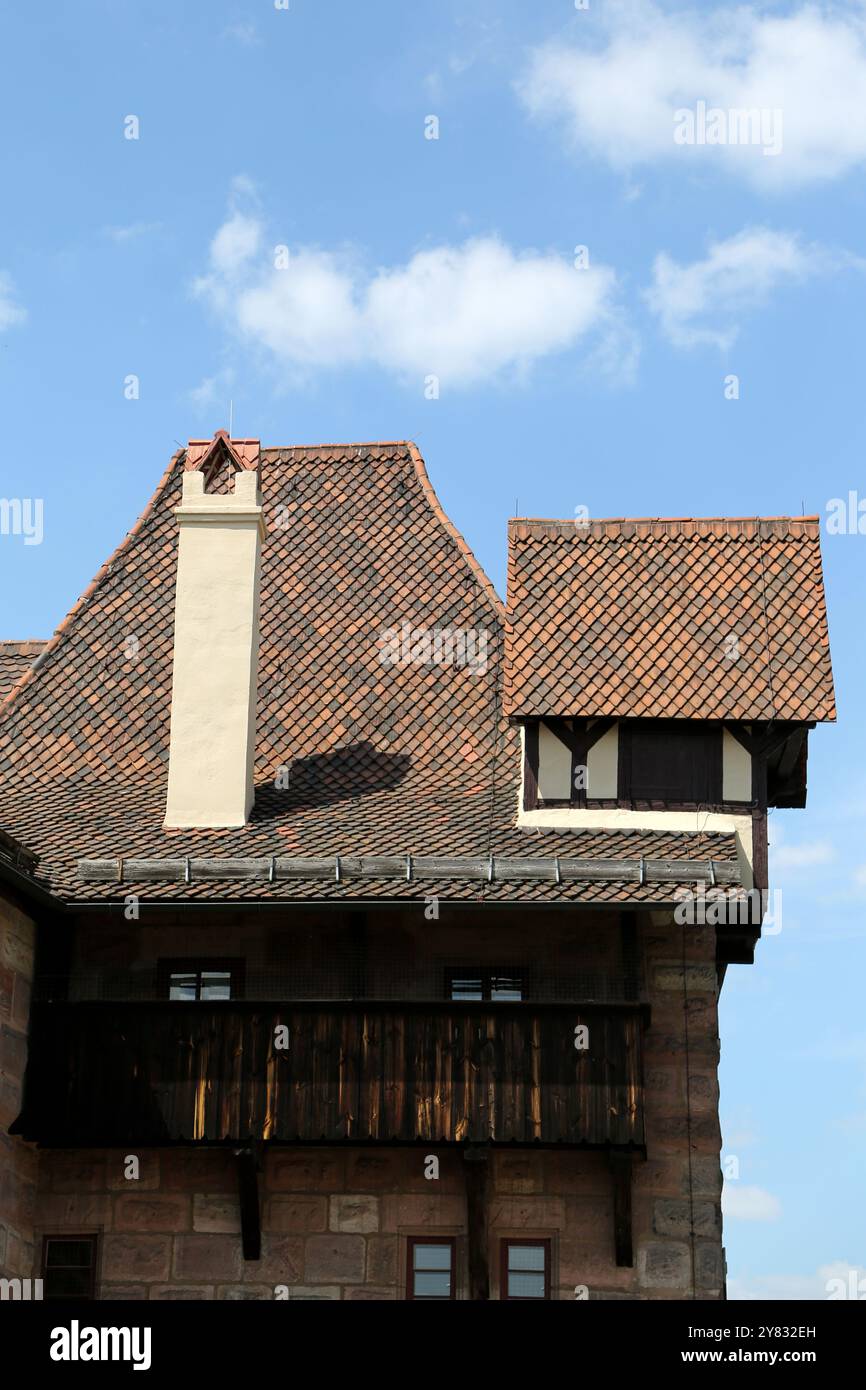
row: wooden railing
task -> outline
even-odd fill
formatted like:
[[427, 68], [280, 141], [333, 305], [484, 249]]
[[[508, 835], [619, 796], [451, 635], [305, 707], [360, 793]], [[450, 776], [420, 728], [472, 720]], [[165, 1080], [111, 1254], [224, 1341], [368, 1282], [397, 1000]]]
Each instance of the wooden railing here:
[[292, 1003], [224, 1002], [36, 1003], [33, 1007], [24, 1109], [13, 1129], [32, 1141], [70, 1146], [262, 1140], [281, 1142], [491, 1142], [641, 1148], [644, 1142], [641, 1046], [643, 1019], [639, 1005], [615, 1005]]

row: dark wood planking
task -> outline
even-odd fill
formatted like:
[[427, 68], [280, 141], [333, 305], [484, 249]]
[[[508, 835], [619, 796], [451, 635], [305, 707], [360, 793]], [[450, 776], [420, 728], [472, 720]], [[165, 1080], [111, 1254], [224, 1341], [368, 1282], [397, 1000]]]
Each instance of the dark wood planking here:
[[[273, 1141], [282, 1142], [491, 1142], [643, 1146], [641, 1007], [496, 1005], [324, 1005], [218, 1003], [34, 1003], [26, 1105], [16, 1131], [43, 1142], [68, 1144]], [[574, 1049], [574, 1027], [580, 1022], [590, 1026], [589, 1051]], [[289, 1050], [276, 1050], [273, 1030], [281, 1022], [290, 1029]]]

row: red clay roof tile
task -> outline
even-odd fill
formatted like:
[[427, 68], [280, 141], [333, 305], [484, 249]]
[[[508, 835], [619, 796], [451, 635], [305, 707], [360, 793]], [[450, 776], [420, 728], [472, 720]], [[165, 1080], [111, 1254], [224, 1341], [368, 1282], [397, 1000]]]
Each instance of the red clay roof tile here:
[[[535, 855], [737, 859], [734, 835], [694, 833], [518, 830], [519, 740], [502, 713], [503, 606], [462, 538], [441, 510], [416, 447], [402, 442], [261, 450], [259, 461], [268, 535], [263, 551], [255, 807], [250, 823], [238, 831], [163, 831], [166, 794], [177, 537], [174, 513], [186, 457], [176, 454], [142, 516], [45, 647], [40, 670], [26, 674], [0, 709], [0, 783], [4, 827], [40, 856], [40, 874], [69, 900], [119, 899], [136, 887], [84, 884], [77, 877], [78, 859], [115, 857], [362, 854]], [[421, 897], [417, 884], [352, 880], [340, 885], [308, 881], [140, 886], [143, 897], [330, 899]], [[556, 884], [463, 882], [424, 886], [449, 898], [636, 903], [658, 901], [658, 887], [633, 883]], [[383, 665], [381, 638], [407, 621], [414, 628], [466, 629], [487, 640], [485, 669], [440, 665]], [[283, 767], [290, 768], [288, 788], [276, 786]]]
[[508, 616], [505, 663], [505, 711], [509, 717], [590, 716], [816, 721], [836, 718], [817, 517], [619, 519], [584, 522], [517, 519], [509, 523]]

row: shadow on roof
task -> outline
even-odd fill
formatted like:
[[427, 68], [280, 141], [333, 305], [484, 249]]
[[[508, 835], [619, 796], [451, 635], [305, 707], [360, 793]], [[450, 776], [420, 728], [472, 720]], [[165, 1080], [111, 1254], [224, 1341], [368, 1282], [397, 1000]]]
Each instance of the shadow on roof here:
[[370, 742], [358, 742], [320, 755], [294, 760], [288, 767], [287, 786], [275, 786], [277, 777], [256, 784], [254, 808], [250, 818], [252, 823], [278, 819], [288, 812], [320, 807], [356, 799], [396, 787], [406, 776], [413, 760], [407, 753], [391, 754], [375, 748]]

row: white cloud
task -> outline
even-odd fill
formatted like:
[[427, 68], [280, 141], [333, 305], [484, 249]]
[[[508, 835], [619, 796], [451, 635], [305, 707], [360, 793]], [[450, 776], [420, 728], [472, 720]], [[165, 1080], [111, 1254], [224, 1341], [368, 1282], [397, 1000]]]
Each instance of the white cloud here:
[[[773, 15], [754, 5], [664, 11], [650, 0], [609, 0], [602, 18], [580, 30], [579, 45], [555, 41], [535, 50], [517, 91], [531, 114], [560, 123], [575, 150], [602, 158], [621, 171], [659, 161], [724, 168], [760, 188], [776, 190], [839, 177], [866, 160], [866, 105], [857, 98], [866, 87], [866, 15], [862, 4], [801, 5], [794, 13]], [[674, 140], [675, 111], [696, 108], [699, 102], [725, 111], [781, 112], [781, 151], [767, 156], [761, 144], [677, 144]]]
[[679, 348], [711, 343], [724, 350], [731, 346], [739, 331], [738, 318], [765, 300], [773, 290], [784, 283], [801, 281], [828, 270], [841, 262], [819, 248], [804, 246], [795, 235], [760, 227], [748, 228], [725, 240], [711, 243], [705, 259], [683, 265], [663, 251], [655, 258], [652, 284], [644, 296], [651, 310], [658, 316], [663, 333]]
[[767, 1222], [779, 1219], [782, 1209], [778, 1198], [760, 1187], [754, 1186], [745, 1186], [738, 1183], [725, 1183], [722, 1194], [722, 1211], [726, 1219]]
[[218, 275], [232, 277], [239, 273], [256, 254], [260, 248], [262, 232], [261, 225], [257, 218], [235, 210], [217, 232], [211, 244], [210, 253], [211, 269]]
[[810, 843], [781, 847], [772, 854], [773, 870], [790, 870], [807, 869], [831, 862], [836, 855], [833, 846], [825, 841], [814, 841]]
[[245, 47], [257, 46], [260, 40], [257, 28], [253, 22], [241, 21], [227, 26], [223, 31], [222, 37], [236, 42]]
[[789, 843], [778, 818], [774, 818], [771, 827], [769, 847], [772, 874], [782, 870], [790, 872], [800, 869], [808, 869], [831, 862], [836, 858], [836, 849], [830, 840], [818, 839]]
[[23, 322], [27, 316], [26, 311], [16, 302], [13, 284], [11, 278], [6, 272], [0, 271], [0, 332]]
[[292, 249], [286, 268], [276, 268], [275, 248], [265, 251], [264, 227], [259, 217], [234, 207], [211, 243], [208, 272], [196, 281], [195, 289], [245, 341], [265, 348], [281, 368], [296, 376], [315, 370], [375, 365], [400, 377], [438, 376], [443, 386], [465, 387], [506, 374], [519, 375], [542, 357], [570, 350], [592, 331], [623, 333], [614, 305], [615, 276], [603, 265], [580, 270], [558, 254], [514, 250], [493, 235], [418, 251], [407, 262], [368, 273], [352, 250]]
[[197, 412], [204, 413], [219, 405], [221, 413], [227, 412], [234, 375], [232, 369], [224, 369], [209, 377], [204, 377], [198, 386], [190, 389], [188, 393], [189, 398]]
[[812, 1275], [765, 1275], [728, 1278], [727, 1295], [730, 1301], [770, 1300], [775, 1301], [822, 1301], [855, 1298], [861, 1301], [866, 1298], [866, 1268], [843, 1261], [836, 1261], [819, 1267]]
[[114, 225], [106, 226], [103, 230], [104, 234], [113, 241], [119, 244], [128, 242], [150, 234], [161, 229], [162, 224], [158, 222], [147, 223], [142, 221], [126, 225]]

